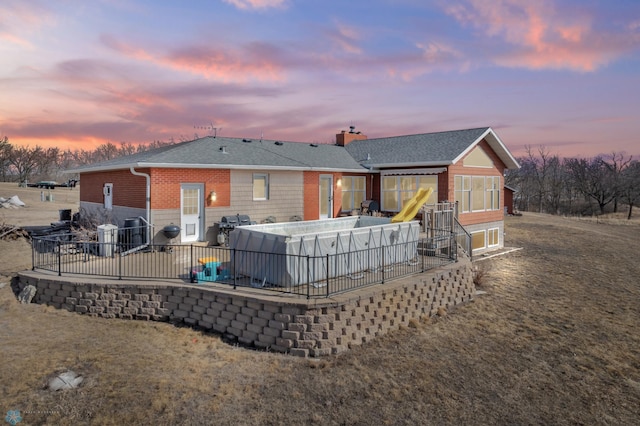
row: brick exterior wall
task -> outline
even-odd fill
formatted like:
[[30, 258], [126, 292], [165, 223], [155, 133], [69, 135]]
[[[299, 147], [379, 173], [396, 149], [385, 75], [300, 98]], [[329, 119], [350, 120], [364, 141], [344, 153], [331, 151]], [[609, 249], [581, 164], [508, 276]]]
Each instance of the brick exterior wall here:
[[181, 184], [190, 183], [204, 183], [204, 194], [206, 198], [212, 191], [216, 191], [216, 200], [214, 203], [206, 202], [205, 206], [212, 206], [221, 207], [230, 206], [231, 200], [231, 174], [229, 169], [196, 169], [159, 168], [151, 170], [151, 209], [180, 209], [180, 188]]
[[[113, 206], [126, 206], [136, 208], [146, 208], [146, 178], [131, 174], [129, 170], [123, 170], [120, 171], [83, 173], [80, 188], [80, 200], [86, 202], [104, 204], [103, 188], [105, 183], [113, 183]], [[149, 169], [141, 169], [137, 171], [148, 173]]]
[[303, 172], [304, 213], [303, 220], [315, 220], [319, 218], [319, 180], [320, 172]]
[[309, 171], [304, 171], [303, 175], [304, 201], [304, 213], [303, 220], [318, 220], [320, 217], [319, 213], [320, 207], [319, 201], [320, 175], [333, 175], [333, 206], [332, 217], [338, 217], [341, 211], [342, 188], [337, 185], [338, 179], [342, 178], [343, 174], [341, 173], [333, 173]]
[[439, 269], [324, 299], [309, 300], [290, 297], [275, 296], [266, 291], [245, 293], [240, 289], [233, 291], [229, 287], [168, 284], [138, 282], [134, 283], [65, 281], [65, 278], [26, 271], [19, 274], [19, 288], [32, 285], [38, 288], [33, 302], [97, 317], [178, 322], [217, 332], [246, 345], [304, 357], [317, 357], [339, 353], [397, 329], [420, 317], [432, 316], [441, 308], [448, 309], [472, 299], [475, 292], [472, 276], [472, 267], [469, 259], [461, 257], [460, 261]]

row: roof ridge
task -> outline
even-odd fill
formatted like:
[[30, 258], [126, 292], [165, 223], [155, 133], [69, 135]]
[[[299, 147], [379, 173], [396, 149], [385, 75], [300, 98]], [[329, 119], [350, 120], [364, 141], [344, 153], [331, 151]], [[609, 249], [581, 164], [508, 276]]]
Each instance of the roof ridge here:
[[[466, 131], [481, 130], [485, 131], [491, 128], [490, 126], [485, 126], [483, 127], [477, 127], [464, 129], [450, 130], [433, 132], [417, 133], [411, 134], [390, 136], [386, 136], [374, 138], [369, 138], [363, 141], [368, 141], [382, 139], [386, 139], [405, 138], [415, 136], [432, 135], [448, 133], [464, 132]], [[354, 141], [350, 143], [357, 142], [358, 141]]]

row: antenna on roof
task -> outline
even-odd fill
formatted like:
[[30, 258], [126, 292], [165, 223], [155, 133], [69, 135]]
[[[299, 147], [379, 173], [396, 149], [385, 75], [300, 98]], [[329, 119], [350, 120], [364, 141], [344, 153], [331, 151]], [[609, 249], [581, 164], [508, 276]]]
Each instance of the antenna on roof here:
[[[198, 126], [194, 125], [194, 129], [200, 129], [209, 131], [209, 136], [213, 136], [215, 139], [217, 136], [217, 132], [218, 128], [214, 127], [212, 122], [211, 121], [209, 125]], [[222, 129], [221, 127], [220, 130]]]

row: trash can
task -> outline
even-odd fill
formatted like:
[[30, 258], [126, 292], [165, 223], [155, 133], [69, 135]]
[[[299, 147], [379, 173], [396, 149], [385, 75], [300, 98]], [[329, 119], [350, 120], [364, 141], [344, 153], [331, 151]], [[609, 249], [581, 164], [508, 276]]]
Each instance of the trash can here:
[[110, 257], [114, 255], [115, 250], [118, 240], [118, 226], [111, 224], [104, 224], [98, 226], [97, 231], [98, 229], [99, 255], [101, 256]]
[[141, 220], [138, 218], [129, 218], [124, 220], [124, 242], [125, 250], [129, 250], [141, 246], [143, 242], [143, 228], [141, 225]]
[[62, 221], [71, 221], [71, 209], [63, 209], [59, 210], [59, 220]]

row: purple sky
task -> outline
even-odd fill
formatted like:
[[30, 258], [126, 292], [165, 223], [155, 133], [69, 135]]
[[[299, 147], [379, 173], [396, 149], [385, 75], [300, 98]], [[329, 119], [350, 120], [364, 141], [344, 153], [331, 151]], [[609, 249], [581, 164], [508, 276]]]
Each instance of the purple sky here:
[[525, 146], [547, 148], [553, 155], [588, 157], [615, 152], [640, 156], [640, 0], [226, 0], [212, 1], [110, 0], [2, 0], [0, 7], [0, 137], [7, 136], [13, 145], [92, 149], [102, 142], [146, 143], [155, 140], [186, 140], [209, 134], [206, 126], [218, 127], [218, 135], [325, 143], [334, 142], [335, 134], [354, 125], [370, 138], [487, 126], [492, 127], [515, 156], [525, 155]]

